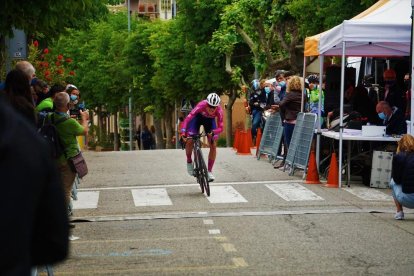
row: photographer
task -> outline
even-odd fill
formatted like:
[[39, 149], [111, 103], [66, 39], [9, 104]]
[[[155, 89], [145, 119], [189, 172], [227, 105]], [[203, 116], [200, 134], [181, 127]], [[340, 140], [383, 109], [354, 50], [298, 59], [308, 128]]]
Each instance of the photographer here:
[[66, 87], [66, 92], [69, 94], [70, 98], [70, 110], [69, 108], [70, 117], [73, 118], [80, 120], [81, 118], [80, 111], [84, 111], [86, 109], [85, 108], [84, 104], [80, 103], [80, 92], [78, 88], [74, 85], [69, 83]]

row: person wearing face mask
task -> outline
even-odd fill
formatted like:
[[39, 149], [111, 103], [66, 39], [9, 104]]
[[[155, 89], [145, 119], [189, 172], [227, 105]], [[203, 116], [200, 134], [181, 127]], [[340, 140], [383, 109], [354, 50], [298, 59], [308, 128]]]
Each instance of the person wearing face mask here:
[[384, 71], [383, 75], [384, 81], [384, 101], [389, 102], [390, 106], [394, 106], [401, 110], [405, 112], [406, 108], [405, 92], [404, 88], [400, 87], [397, 83], [396, 78], [396, 73], [393, 69], [389, 69]]
[[80, 92], [78, 88], [74, 85], [72, 84], [68, 84], [66, 87], [66, 92], [69, 94], [70, 98], [70, 106], [69, 111], [71, 119], [72, 118], [76, 118], [80, 119], [80, 110], [84, 111], [83, 110], [85, 109], [84, 105], [80, 103]]
[[383, 121], [383, 125], [386, 126], [386, 135], [399, 135], [407, 133], [407, 127], [402, 110], [395, 106], [391, 107], [389, 103], [385, 101], [380, 101], [375, 108], [379, 118]]
[[[309, 89], [309, 93], [308, 97], [309, 105], [310, 112], [318, 115], [319, 113], [319, 94], [320, 90], [319, 81], [319, 77], [316, 75], [312, 75], [308, 76]], [[323, 124], [324, 112], [324, 91], [322, 90], [321, 111], [321, 125]]]
[[252, 81], [252, 91], [250, 95], [249, 102], [250, 109], [252, 113], [252, 123], [251, 132], [253, 141], [255, 144], [255, 140], [257, 133], [257, 129], [260, 125], [264, 109], [266, 106], [266, 94], [264, 90], [261, 86], [259, 81], [255, 79], [255, 80]]

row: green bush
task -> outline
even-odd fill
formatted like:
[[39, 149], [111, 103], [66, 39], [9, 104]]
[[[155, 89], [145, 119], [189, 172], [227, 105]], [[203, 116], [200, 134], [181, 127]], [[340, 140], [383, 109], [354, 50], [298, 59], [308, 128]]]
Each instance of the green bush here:
[[217, 147], [225, 147], [227, 146], [226, 142], [226, 138], [224, 138], [220, 137], [217, 141]]

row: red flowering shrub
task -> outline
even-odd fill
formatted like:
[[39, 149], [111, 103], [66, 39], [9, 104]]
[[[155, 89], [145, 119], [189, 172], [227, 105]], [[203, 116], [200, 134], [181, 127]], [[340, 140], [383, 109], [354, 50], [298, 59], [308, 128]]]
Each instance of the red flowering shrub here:
[[73, 69], [72, 59], [68, 57], [65, 58], [62, 54], [54, 55], [52, 49], [44, 48], [46, 49], [39, 49], [39, 43], [35, 39], [29, 46], [29, 54], [28, 61], [32, 63], [36, 70], [36, 74], [39, 79], [43, 79], [50, 85], [56, 84], [60, 84], [65, 85], [72, 82], [73, 76], [75, 76]]

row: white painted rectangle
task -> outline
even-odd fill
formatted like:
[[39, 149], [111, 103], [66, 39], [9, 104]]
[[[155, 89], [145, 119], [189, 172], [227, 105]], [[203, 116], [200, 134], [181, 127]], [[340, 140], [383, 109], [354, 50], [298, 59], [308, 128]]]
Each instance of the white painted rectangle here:
[[206, 197], [210, 202], [211, 203], [236, 203], [249, 202], [231, 186], [210, 186], [210, 197]]
[[344, 190], [364, 200], [371, 201], [391, 201], [393, 197], [382, 192], [375, 189], [363, 187], [354, 187], [350, 188], [344, 188]]
[[220, 229], [209, 229], [208, 232], [209, 230], [209, 234], [213, 235], [217, 235], [221, 233]]
[[303, 186], [297, 183], [288, 183], [284, 184], [266, 184], [266, 186], [276, 194], [282, 198], [287, 201], [305, 201], [324, 200], [323, 198], [317, 195]]
[[77, 193], [77, 197], [78, 199], [73, 201], [72, 203], [73, 205], [73, 209], [96, 209], [98, 204], [99, 196], [100, 191], [92, 191], [90, 192], [79, 192]]
[[172, 205], [172, 202], [168, 195], [166, 189], [162, 188], [156, 188], [152, 189], [133, 189], [131, 190], [135, 206], [159, 206]]

